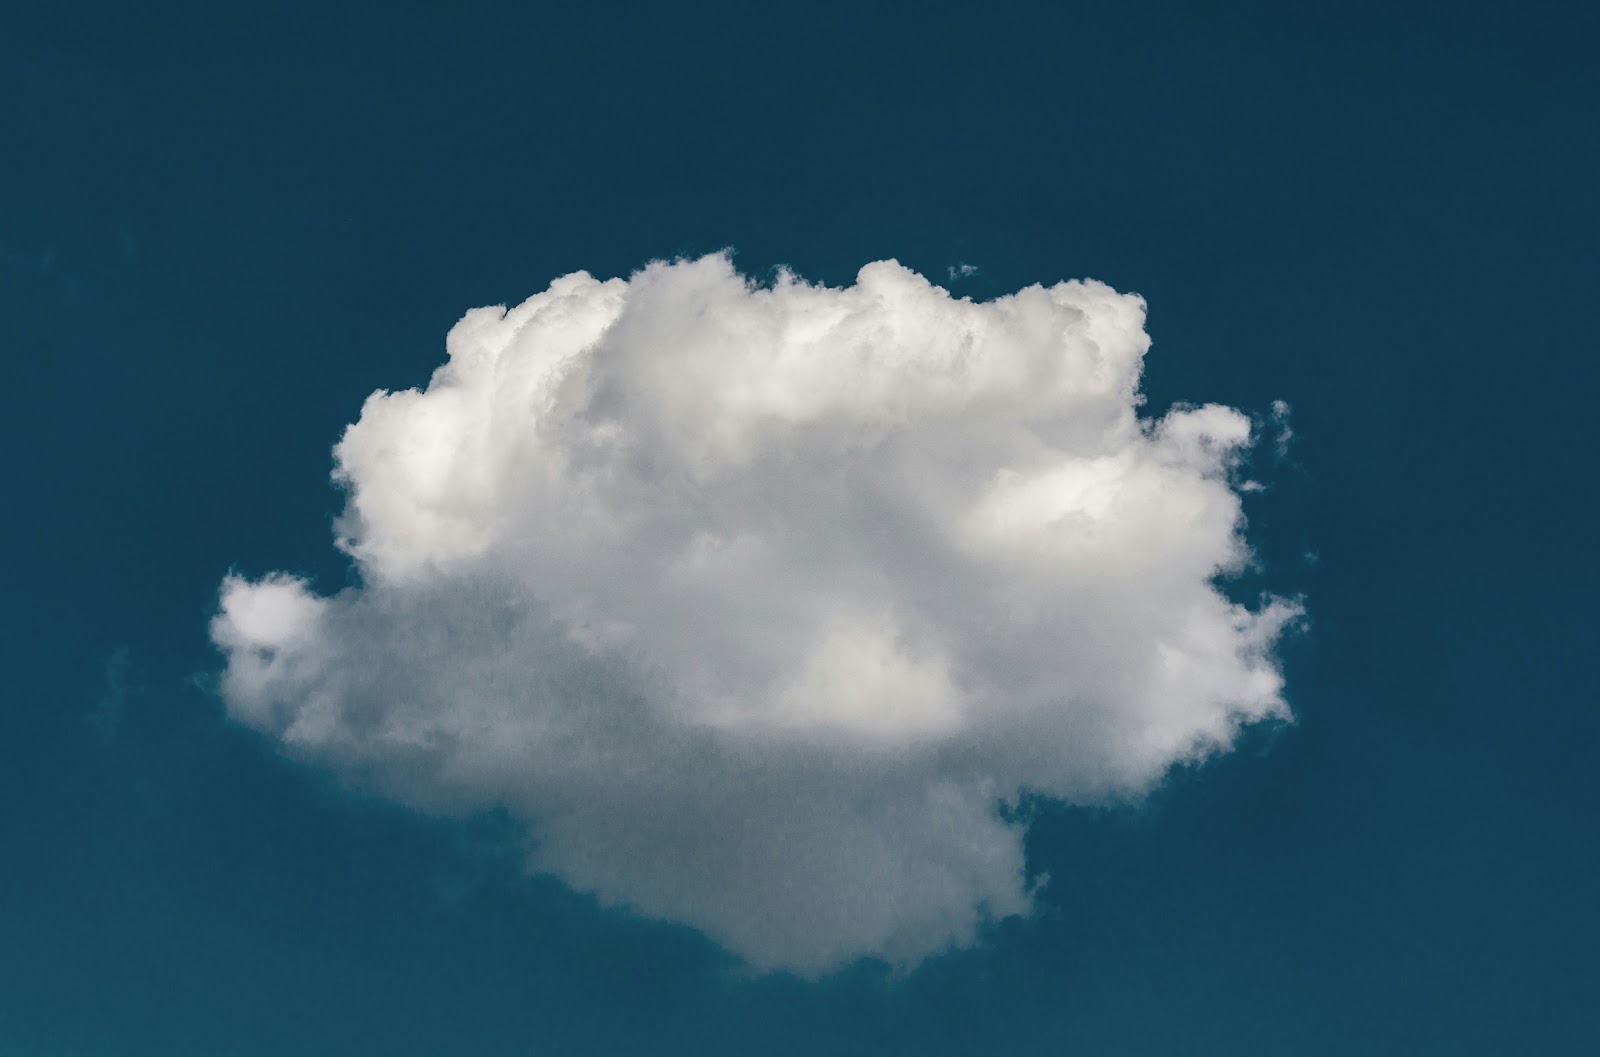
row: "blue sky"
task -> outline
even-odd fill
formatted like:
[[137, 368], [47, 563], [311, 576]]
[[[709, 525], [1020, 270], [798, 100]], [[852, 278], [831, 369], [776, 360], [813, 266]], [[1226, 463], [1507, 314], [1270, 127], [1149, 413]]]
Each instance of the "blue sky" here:
[[[0, 1054], [1000, 1053], [1097, 1055], [1592, 1052], [1598, 1046], [1594, 690], [1586, 654], [1595, 584], [1587, 413], [1593, 379], [1595, 19], [1575, 5], [1307, 12], [1261, 7], [744, 8], [387, 11], [70, 5], [6, 10], [1, 22], [0, 339], [4, 347], [6, 688], [0, 711]], [[905, 975], [861, 965], [815, 979], [749, 973], [691, 927], [631, 917], [520, 868], [506, 811], [443, 820], [356, 790], [337, 769], [295, 761], [225, 712], [207, 628], [224, 574], [295, 570], [329, 593], [354, 581], [333, 539], [332, 447], [371, 391], [426, 384], [450, 327], [469, 307], [519, 301], [578, 268], [605, 278], [730, 247], [750, 275], [781, 266], [837, 287], [885, 257], [978, 299], [1085, 276], [1147, 299], [1146, 415], [1180, 402], [1227, 404], [1261, 416], [1285, 399], [1295, 435], [1284, 459], [1258, 450], [1245, 511], [1259, 566], [1228, 589], [1305, 596], [1309, 623], [1277, 649], [1296, 723], [1249, 729], [1229, 753], [1174, 773], [1144, 800], [1089, 808], [1039, 803], [1024, 842], [1029, 872], [1043, 881], [1035, 911]]]

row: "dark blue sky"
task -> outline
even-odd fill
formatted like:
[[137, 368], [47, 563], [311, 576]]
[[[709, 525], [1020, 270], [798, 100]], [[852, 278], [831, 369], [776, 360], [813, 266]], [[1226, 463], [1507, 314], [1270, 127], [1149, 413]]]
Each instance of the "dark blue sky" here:
[[[1159, 5], [658, 7], [450, 6], [435, 10], [13, 3], [0, 12], [0, 424], [5, 462], [3, 696], [0, 706], [0, 1054], [1075, 1054], [1103, 1056], [1600, 1052], [1595, 771], [1593, 403], [1597, 264], [1596, 19], [1577, 5], [1178, 9]], [[961, 261], [981, 268], [960, 290], [986, 297], [1032, 282], [1091, 275], [1149, 298], [1151, 407], [1179, 400], [1292, 404], [1296, 445], [1248, 511], [1270, 585], [1307, 594], [1312, 624], [1284, 650], [1297, 726], [1248, 738], [1235, 754], [1175, 778], [1147, 804], [1116, 810], [1041, 809], [1029, 836], [1030, 864], [1051, 877], [1040, 914], [900, 981], [863, 970], [820, 983], [743, 977], [691, 931], [630, 920], [518, 871], [498, 849], [496, 820], [446, 825], [348, 794], [226, 723], [200, 677], [218, 666], [204, 629], [223, 572], [293, 567], [336, 587], [348, 574], [330, 545], [329, 447], [372, 389], [420, 384], [441, 358], [443, 333], [467, 307], [524, 298], [571, 269], [624, 275], [648, 259], [729, 247], [754, 272], [780, 264], [834, 284], [889, 256], [936, 278]]]

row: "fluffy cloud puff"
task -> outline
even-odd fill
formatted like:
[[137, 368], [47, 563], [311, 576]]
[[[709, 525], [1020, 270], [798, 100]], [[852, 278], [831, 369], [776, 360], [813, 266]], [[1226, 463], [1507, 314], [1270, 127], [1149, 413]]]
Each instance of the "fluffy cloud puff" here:
[[956, 298], [893, 261], [868, 264], [849, 288], [814, 286], [788, 274], [757, 285], [719, 256], [650, 265], [625, 281], [572, 273], [517, 307], [472, 310], [448, 334], [448, 359], [423, 390], [373, 393], [335, 448], [335, 478], [348, 492], [337, 543], [357, 563], [361, 584], [327, 598], [288, 574], [226, 579], [211, 634], [227, 661], [221, 687], [229, 714], [307, 758], [431, 812], [504, 807], [530, 826], [532, 865], [608, 902], [697, 927], [755, 966], [817, 974], [867, 955], [904, 965], [973, 939], [984, 920], [1028, 911], [1020, 830], [996, 806], [1025, 792], [1082, 802], [1147, 791], [1171, 765], [1228, 748], [1243, 723], [1287, 714], [1272, 649], [1295, 607], [1270, 598], [1254, 609], [1229, 602], [1215, 581], [1248, 559], [1233, 472], [1252, 435], [1246, 416], [1215, 404], [1141, 418], [1144, 302], [1093, 281], [1034, 286], [984, 304]]

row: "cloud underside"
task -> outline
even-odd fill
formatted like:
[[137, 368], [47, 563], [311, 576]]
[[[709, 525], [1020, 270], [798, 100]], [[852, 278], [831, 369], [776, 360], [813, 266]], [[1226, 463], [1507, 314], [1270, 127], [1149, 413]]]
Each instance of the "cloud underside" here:
[[756, 285], [720, 256], [650, 265], [626, 280], [571, 274], [517, 307], [472, 310], [449, 333], [448, 358], [424, 390], [373, 393], [335, 448], [335, 478], [348, 492], [338, 543], [358, 566], [360, 585], [326, 597], [290, 574], [225, 580], [211, 636], [227, 658], [221, 689], [229, 714], [306, 758], [430, 812], [506, 808], [530, 827], [532, 865], [612, 904], [697, 927], [757, 968], [821, 973], [867, 955], [904, 965], [972, 940], [984, 921], [1029, 910], [1019, 829], [995, 809], [1024, 792], [1081, 802], [1147, 791], [1172, 764], [1227, 749], [1244, 723], [1286, 714], [1272, 649], [1294, 607], [1271, 598], [1254, 609], [1230, 603], [1215, 582], [1248, 559], [1233, 471], [1252, 437], [1246, 416], [1215, 404], [1141, 418], [1144, 302], [1091, 281], [1034, 287], [985, 303], [957, 299], [892, 261], [868, 265], [847, 289], [811, 285], [789, 274]]

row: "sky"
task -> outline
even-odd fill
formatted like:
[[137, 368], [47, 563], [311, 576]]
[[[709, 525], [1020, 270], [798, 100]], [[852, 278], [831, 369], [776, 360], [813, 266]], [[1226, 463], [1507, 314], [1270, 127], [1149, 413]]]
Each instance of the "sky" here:
[[1600, 1049], [1596, 743], [1591, 403], [1597, 267], [1596, 17], [1576, 5], [1340, 7], [1113, 5], [361, 8], [63, 4], [0, 8], [0, 442], [7, 485], [0, 707], [0, 1055], [559, 1054], [1588, 1054]]

